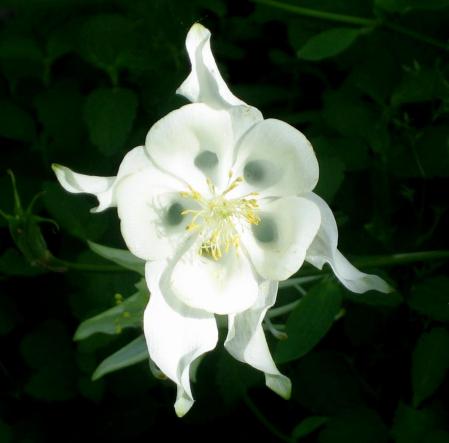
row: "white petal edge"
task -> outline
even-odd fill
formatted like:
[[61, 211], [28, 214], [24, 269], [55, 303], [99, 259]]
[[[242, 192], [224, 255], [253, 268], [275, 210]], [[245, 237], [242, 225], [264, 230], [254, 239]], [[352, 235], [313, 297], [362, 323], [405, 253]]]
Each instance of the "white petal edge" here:
[[363, 293], [370, 290], [374, 290], [385, 293], [391, 292], [392, 288], [382, 279], [378, 276], [361, 272], [346, 259], [337, 248], [338, 242], [338, 230], [335, 218], [330, 208], [322, 198], [313, 193], [309, 193], [305, 197], [316, 204], [319, 208], [321, 213], [321, 225], [317, 235], [309, 248], [307, 252], [306, 260], [314, 266], [321, 270], [325, 263], [329, 264], [336, 276], [345, 287], [355, 293]]
[[195, 23], [190, 29], [186, 38], [186, 46], [191, 64], [191, 72], [176, 92], [185, 97], [192, 102], [201, 102], [216, 108], [224, 108], [229, 106], [244, 105], [244, 102], [233, 95], [220, 74], [211, 50], [210, 42], [211, 32], [199, 23]]
[[100, 212], [111, 207], [116, 206], [115, 195], [115, 187], [119, 180], [127, 175], [146, 167], [151, 163], [145, 152], [143, 147], [139, 146], [128, 152], [122, 161], [116, 177], [103, 177], [86, 175], [77, 173], [66, 167], [58, 164], [53, 164], [52, 167], [61, 186], [67, 191], [71, 193], [86, 193], [95, 195], [99, 202], [98, 207], [91, 209], [91, 212]]
[[260, 208], [259, 213], [261, 220], [259, 225], [252, 225], [250, 229], [245, 229], [242, 234], [242, 242], [255, 268], [261, 277], [265, 279], [280, 281], [285, 280], [299, 270], [303, 263], [308, 249], [319, 229], [321, 220], [320, 211], [315, 203], [302, 197], [286, 197], [270, 201], [266, 199], [261, 200], [259, 204]]
[[298, 195], [311, 191], [317, 185], [319, 174], [318, 162], [311, 144], [301, 132], [292, 126], [282, 121], [275, 119], [267, 119], [257, 123], [248, 130], [240, 140], [236, 150], [236, 157], [233, 169], [235, 174], [244, 178], [245, 182], [238, 191], [244, 194], [256, 190], [262, 197], [278, 197]]
[[164, 274], [161, 287], [173, 290], [173, 294], [190, 307], [221, 315], [244, 311], [255, 303], [258, 294], [258, 284], [255, 273], [248, 259], [242, 251], [236, 252], [233, 248], [218, 260], [199, 255], [199, 251], [202, 240], [198, 237], [187, 244], [172, 261], [171, 265]]
[[188, 221], [181, 213], [183, 209], [188, 209], [187, 201], [180, 196], [180, 192], [183, 188], [183, 184], [160, 170], [153, 165], [121, 179], [116, 188], [116, 196], [118, 213], [121, 223], [121, 233], [130, 251], [136, 256], [145, 260], [157, 260], [172, 256], [188, 234], [185, 229]]
[[199, 356], [215, 348], [218, 338], [218, 330], [214, 316], [205, 312], [189, 308], [177, 299], [172, 297], [170, 293], [162, 293], [160, 286], [160, 278], [166, 266], [165, 260], [146, 263], [146, 280], [151, 294], [149, 302], [144, 314], [144, 330], [150, 357], [153, 361], [166, 376], [177, 384], [177, 395], [175, 405], [175, 412], [180, 417], [186, 414], [194, 403], [190, 383], [190, 366]]
[[278, 287], [277, 282], [269, 281], [263, 281], [259, 287], [259, 294], [256, 303], [249, 309], [241, 313], [229, 315], [228, 334], [225, 342], [225, 346], [229, 353], [235, 358], [240, 361], [248, 364], [265, 373], [265, 380], [268, 387], [285, 399], [289, 399], [291, 394], [291, 383], [290, 379], [279, 372], [273, 360], [267, 344], [262, 326], [262, 322], [268, 309], [275, 303]]

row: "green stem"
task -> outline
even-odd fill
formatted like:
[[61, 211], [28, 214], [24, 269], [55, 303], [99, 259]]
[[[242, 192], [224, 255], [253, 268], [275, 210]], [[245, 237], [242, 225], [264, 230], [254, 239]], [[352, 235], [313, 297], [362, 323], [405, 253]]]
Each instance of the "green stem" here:
[[97, 264], [79, 263], [67, 261], [52, 257], [49, 264], [52, 267], [57, 268], [61, 268], [62, 271], [68, 270], [72, 270], [92, 272], [128, 272], [129, 270], [125, 268], [121, 267], [117, 265], [105, 265]]
[[284, 3], [276, 0], [252, 0], [253, 2], [262, 4], [298, 14], [299, 15], [325, 20], [342, 23], [371, 27], [379, 24], [378, 20], [364, 18], [317, 10]]
[[268, 311], [267, 315], [270, 319], [281, 316], [293, 310], [298, 306], [301, 301], [301, 299], [294, 301], [285, 305], [281, 306], [277, 308], [273, 308]]
[[[364, 257], [354, 258], [352, 261], [353, 265], [359, 268], [381, 267], [394, 266], [417, 262], [422, 262], [435, 260], [448, 259], [449, 257], [449, 251], [443, 251], [426, 251], [420, 252], [402, 253], [387, 255]], [[292, 287], [299, 284], [303, 284], [308, 281], [312, 281], [312, 279], [317, 279], [317, 275], [324, 276], [331, 273], [328, 271], [321, 271], [317, 269], [311, 269], [307, 271], [308, 275], [289, 279], [279, 283], [279, 288]]]
[[376, 256], [354, 259], [354, 265], [361, 268], [372, 267], [378, 267], [393, 266], [422, 261], [429, 261], [449, 258], [449, 251], [428, 251], [405, 253], [401, 253], [389, 255]]
[[394, 23], [388, 22], [384, 22], [380, 25], [397, 33], [402, 34], [413, 39], [436, 47], [443, 50], [448, 51], [449, 49], [449, 45], [446, 44], [438, 40], [423, 34], [417, 32], [400, 25]]
[[283, 288], [285, 286], [286, 282], [294, 281], [294, 283], [286, 285], [288, 286], [299, 285], [304, 284], [315, 281], [320, 279], [323, 272], [317, 269], [312, 268], [307, 272], [309, 275], [288, 280], [279, 282], [279, 288]]
[[253, 2], [273, 7], [307, 17], [352, 25], [367, 27], [374, 27], [378, 26], [383, 27], [389, 30], [406, 36], [413, 39], [433, 46], [446, 51], [449, 51], [449, 45], [446, 44], [438, 40], [410, 29], [398, 24], [374, 19], [359, 17], [317, 10], [294, 5], [275, 0], [252, 0]]
[[248, 395], [244, 395], [244, 400], [247, 406], [262, 425], [275, 436], [281, 440], [288, 443], [294, 443], [294, 440], [290, 437], [284, 434], [280, 431], [268, 420], [266, 418], [260, 411]]

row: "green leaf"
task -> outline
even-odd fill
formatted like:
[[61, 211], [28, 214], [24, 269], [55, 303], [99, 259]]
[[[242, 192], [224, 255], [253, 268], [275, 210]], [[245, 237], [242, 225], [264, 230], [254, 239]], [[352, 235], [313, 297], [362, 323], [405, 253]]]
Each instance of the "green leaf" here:
[[437, 419], [434, 413], [429, 410], [417, 410], [404, 404], [400, 403], [396, 411], [393, 427], [391, 433], [394, 439], [395, 443], [422, 443], [424, 436], [437, 425]]
[[116, 14], [102, 14], [89, 17], [83, 25], [80, 34], [80, 51], [83, 57], [91, 63], [109, 73], [125, 65], [126, 57], [133, 49], [136, 45], [136, 40], [137, 36], [134, 23], [122, 15]]
[[7, 79], [12, 90], [16, 89], [18, 80], [31, 78], [41, 80], [44, 72], [43, 54], [37, 43], [36, 36], [17, 35], [14, 33], [2, 32], [0, 40], [0, 60], [3, 76]]
[[[44, 129], [46, 136], [53, 138], [60, 143], [61, 149], [64, 153], [70, 148], [75, 152], [79, 152], [79, 146], [86, 134], [82, 117], [83, 98], [77, 84], [72, 80], [60, 82], [40, 93], [34, 98], [34, 105], [37, 111], [38, 118]], [[71, 112], [71, 118], [67, 119], [66, 113], [69, 108]]]
[[[401, 63], [394, 54], [394, 50], [385, 47], [390, 40], [390, 35], [386, 33], [372, 33], [367, 41], [364, 49], [366, 54], [375, 53], [375, 57], [366, 57], [352, 66], [349, 76], [346, 81], [352, 85], [354, 85], [361, 91], [369, 96], [375, 101], [385, 107], [390, 100], [392, 93], [402, 75]], [[384, 49], [381, 51], [377, 50], [380, 46]]]
[[63, 322], [52, 320], [48, 320], [41, 324], [35, 329], [23, 338], [20, 345], [20, 350], [23, 358], [27, 365], [33, 370], [29, 379], [25, 386], [25, 391], [30, 395], [36, 398], [54, 401], [66, 400], [76, 395], [76, 373], [74, 361], [74, 355], [72, 351], [72, 342]]
[[[337, 157], [343, 164], [341, 168], [343, 173], [347, 170], [360, 170], [366, 168], [368, 161], [368, 151], [366, 143], [358, 138], [348, 136], [340, 137], [329, 137], [319, 136], [317, 137], [311, 137], [311, 142], [317, 154], [321, 169], [322, 159], [328, 157]], [[319, 186], [320, 182], [323, 177], [320, 177]]]
[[324, 94], [324, 107], [322, 113], [324, 120], [329, 126], [345, 136], [362, 138], [375, 152], [383, 152], [389, 147], [389, 136], [388, 129], [385, 123], [382, 119], [382, 115], [372, 106], [366, 103], [358, 96], [342, 87], [340, 90], [328, 92]]
[[79, 24], [77, 18], [69, 23], [65, 22], [62, 25], [51, 32], [47, 39], [46, 46], [46, 54], [49, 61], [53, 62], [60, 57], [74, 50], [76, 46], [79, 29]]
[[77, 395], [76, 380], [76, 376], [72, 362], [58, 360], [38, 369], [30, 378], [25, 387], [25, 391], [30, 395], [38, 399], [54, 401], [63, 401], [71, 399]]
[[394, 92], [391, 99], [392, 104], [397, 106], [402, 104], [422, 102], [431, 100], [449, 98], [449, 87], [443, 75], [439, 70], [425, 66], [416, 66], [405, 71], [403, 78]]
[[434, 320], [445, 322], [449, 322], [449, 277], [441, 276], [423, 281], [412, 288], [411, 297], [408, 303], [410, 308]]
[[105, 385], [104, 380], [100, 380], [92, 381], [90, 377], [81, 377], [78, 383], [78, 387], [81, 394], [85, 397], [95, 402], [98, 402], [102, 400], [105, 390]]
[[92, 376], [92, 380], [96, 380], [111, 372], [139, 363], [149, 358], [145, 337], [142, 335], [137, 338], [121, 349], [104, 360], [97, 368]]
[[308, 410], [318, 415], [333, 415], [343, 410], [357, 408], [363, 404], [358, 376], [348, 362], [347, 357], [337, 352], [323, 351], [318, 352], [313, 351], [298, 362], [295, 368], [295, 373], [294, 388], [292, 394], [293, 398]]
[[29, 114], [14, 103], [6, 100], [0, 100], [0, 137], [4, 137], [10, 139], [18, 141], [27, 142], [33, 141], [36, 135], [36, 131], [34, 122], [32, 118]]
[[226, 16], [225, 15], [227, 10], [227, 6], [224, 0], [197, 0], [198, 5], [199, 5], [203, 8], [204, 8], [213, 12], [220, 17]]
[[424, 438], [423, 443], [449, 443], [449, 432], [442, 430], [435, 430], [426, 435], [425, 440]]
[[443, 9], [449, 7], [449, 0], [375, 0], [375, 6], [379, 8], [383, 9], [389, 12], [396, 12], [403, 13], [407, 12], [411, 10], [436, 10]]
[[224, 401], [228, 405], [234, 405], [244, 397], [248, 390], [261, 382], [260, 374], [247, 365], [245, 365], [231, 357], [227, 352], [221, 352], [218, 361], [216, 373], [216, 382], [218, 386], [218, 389]]
[[317, 285], [310, 289], [290, 315], [287, 322], [286, 329], [288, 339], [279, 343], [276, 350], [276, 359], [279, 363], [283, 363], [297, 359], [306, 354], [321, 340], [333, 324], [334, 320], [340, 309], [341, 305], [342, 291], [339, 285], [332, 280], [328, 279], [321, 282]]
[[303, 59], [312, 61], [316, 61], [335, 56], [347, 49], [353, 44], [362, 32], [360, 29], [350, 28], [332, 28], [310, 38], [298, 52], [298, 56]]
[[45, 182], [43, 200], [47, 209], [58, 225], [62, 227], [74, 236], [83, 239], [96, 239], [104, 232], [107, 227], [107, 218], [100, 216], [92, 216], [89, 210], [96, 205], [92, 200], [89, 202], [79, 196], [70, 195], [55, 181], [53, 182]]
[[436, 125], [425, 128], [419, 133], [419, 137], [416, 143], [416, 156], [423, 171], [426, 177], [449, 177], [449, 142], [447, 126], [445, 125]]
[[24, 36], [16, 35], [5, 35], [3, 34], [0, 40], [0, 59], [18, 60], [39, 61], [42, 59], [42, 53], [35, 39]]
[[141, 326], [143, 317], [143, 312], [148, 302], [148, 293], [145, 289], [120, 302], [120, 298], [117, 299], [119, 303], [115, 306], [94, 317], [88, 319], [82, 322], [77, 329], [75, 334], [74, 339], [78, 341], [86, 338], [95, 333], [116, 334], [120, 333], [124, 328], [137, 327]]
[[400, 305], [403, 301], [402, 295], [397, 292], [382, 293], [375, 291], [369, 291], [365, 293], [359, 294], [348, 291], [344, 291], [344, 298], [351, 301], [351, 302], [373, 306], [394, 308]]
[[13, 439], [13, 434], [10, 426], [2, 420], [0, 418], [0, 441], [3, 443], [12, 443]]
[[314, 191], [328, 202], [332, 202], [333, 199], [336, 193], [339, 189], [344, 179], [345, 173], [345, 164], [336, 156], [332, 156], [320, 155], [318, 156], [320, 168], [320, 179]]
[[449, 367], [449, 334], [445, 328], [434, 328], [429, 332], [422, 335], [419, 340], [413, 353], [412, 368], [413, 404], [416, 408], [427, 398], [433, 394], [442, 382]]
[[17, 310], [12, 298], [6, 294], [0, 297], [0, 336], [7, 335], [15, 326], [19, 317]]
[[24, 256], [14, 249], [10, 248], [5, 251], [0, 257], [0, 272], [7, 275], [26, 276], [33, 276], [41, 274], [45, 271], [38, 267], [34, 267], [26, 260]]
[[91, 142], [98, 147], [103, 154], [108, 156], [113, 155], [122, 148], [131, 129], [135, 118], [138, 101], [136, 94], [132, 91], [128, 89], [108, 89], [104, 88], [94, 90], [87, 98], [84, 108], [84, 115], [87, 125]]
[[71, 340], [63, 323], [55, 320], [48, 320], [37, 327], [23, 338], [20, 345], [20, 350], [26, 364], [32, 368], [37, 369], [44, 367], [50, 362], [56, 359], [67, 360], [71, 352]]
[[102, 257], [115, 263], [118, 265], [130, 270], [138, 273], [144, 276], [145, 274], [145, 262], [128, 251], [120, 249], [108, 247], [89, 241], [88, 240], [88, 244], [91, 250]]
[[365, 443], [383, 443], [388, 441], [388, 432], [386, 427], [377, 413], [370, 409], [364, 408], [360, 408], [341, 412], [327, 421], [325, 429], [320, 432], [318, 439], [319, 443], [346, 443], [350, 442]]
[[297, 441], [310, 434], [320, 428], [328, 419], [327, 417], [317, 416], [310, 416], [301, 421], [298, 425], [296, 425], [292, 432], [292, 438]]

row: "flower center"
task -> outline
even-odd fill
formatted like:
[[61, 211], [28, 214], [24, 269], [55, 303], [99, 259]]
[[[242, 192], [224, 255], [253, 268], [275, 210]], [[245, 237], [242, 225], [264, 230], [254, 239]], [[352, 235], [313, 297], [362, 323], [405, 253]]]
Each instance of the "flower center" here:
[[207, 255], [211, 257], [215, 260], [219, 260], [223, 254], [228, 252], [232, 246], [238, 250], [240, 243], [240, 237], [237, 227], [245, 224], [256, 225], [260, 223], [260, 219], [257, 214], [258, 203], [255, 198], [256, 192], [251, 193], [238, 198], [230, 199], [226, 195], [244, 181], [242, 177], [238, 177], [232, 182], [224, 192], [217, 194], [215, 186], [208, 177], [207, 182], [212, 197], [206, 198], [189, 185], [189, 191], [180, 193], [182, 197], [192, 199], [200, 206], [199, 209], [189, 209], [185, 210], [180, 214], [184, 215], [193, 214], [192, 221], [185, 227], [189, 231], [198, 231], [202, 237], [202, 243], [198, 253], [201, 255]]

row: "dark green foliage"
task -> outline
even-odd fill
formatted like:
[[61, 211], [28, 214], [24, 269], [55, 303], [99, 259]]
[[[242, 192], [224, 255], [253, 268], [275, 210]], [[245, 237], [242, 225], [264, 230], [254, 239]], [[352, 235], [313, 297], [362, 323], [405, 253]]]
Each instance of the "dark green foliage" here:
[[[448, 249], [449, 203], [449, 0], [426, 0], [2, 0], [0, 8], [0, 443], [105, 441], [129, 443], [154, 440], [213, 441], [297, 441], [327, 443], [449, 443], [449, 337], [449, 266], [444, 258], [368, 268], [369, 256]], [[114, 176], [126, 151], [144, 143], [147, 131], [158, 119], [187, 102], [174, 93], [191, 69], [184, 47], [185, 34], [196, 20], [211, 29], [213, 51], [220, 69], [231, 90], [244, 101], [260, 108], [265, 117], [284, 120], [301, 130], [313, 144], [321, 168], [316, 192], [330, 203], [339, 225], [339, 249], [366, 271], [384, 276], [396, 289], [391, 294], [351, 294], [332, 277], [303, 285], [306, 296], [292, 288], [280, 290], [276, 307], [300, 300], [293, 311], [272, 317], [273, 325], [264, 325], [270, 348], [281, 371], [293, 380], [292, 400], [284, 402], [264, 387], [263, 374], [229, 357], [222, 342], [194, 368], [196, 405], [183, 420], [176, 419], [172, 407], [176, 392], [171, 382], [162, 380], [157, 367], [150, 366], [141, 330], [142, 314], [148, 295], [141, 281], [145, 265], [125, 251], [115, 210], [93, 215], [88, 211], [98, 203], [91, 197], [67, 194], [56, 181], [50, 165], [57, 162], [85, 174]], [[14, 195], [7, 169], [13, 170], [17, 181]], [[305, 265], [298, 277], [313, 272]]]
[[412, 369], [413, 404], [416, 406], [420, 405], [423, 401], [434, 393], [444, 379], [449, 365], [449, 334], [445, 328], [434, 328], [429, 332], [422, 335], [417, 344], [413, 354]]
[[308, 353], [325, 335], [332, 325], [340, 309], [341, 303], [341, 288], [334, 282], [325, 280], [310, 289], [290, 315], [286, 325], [287, 340], [279, 342], [276, 351], [276, 360], [280, 363], [288, 362], [299, 358]]

